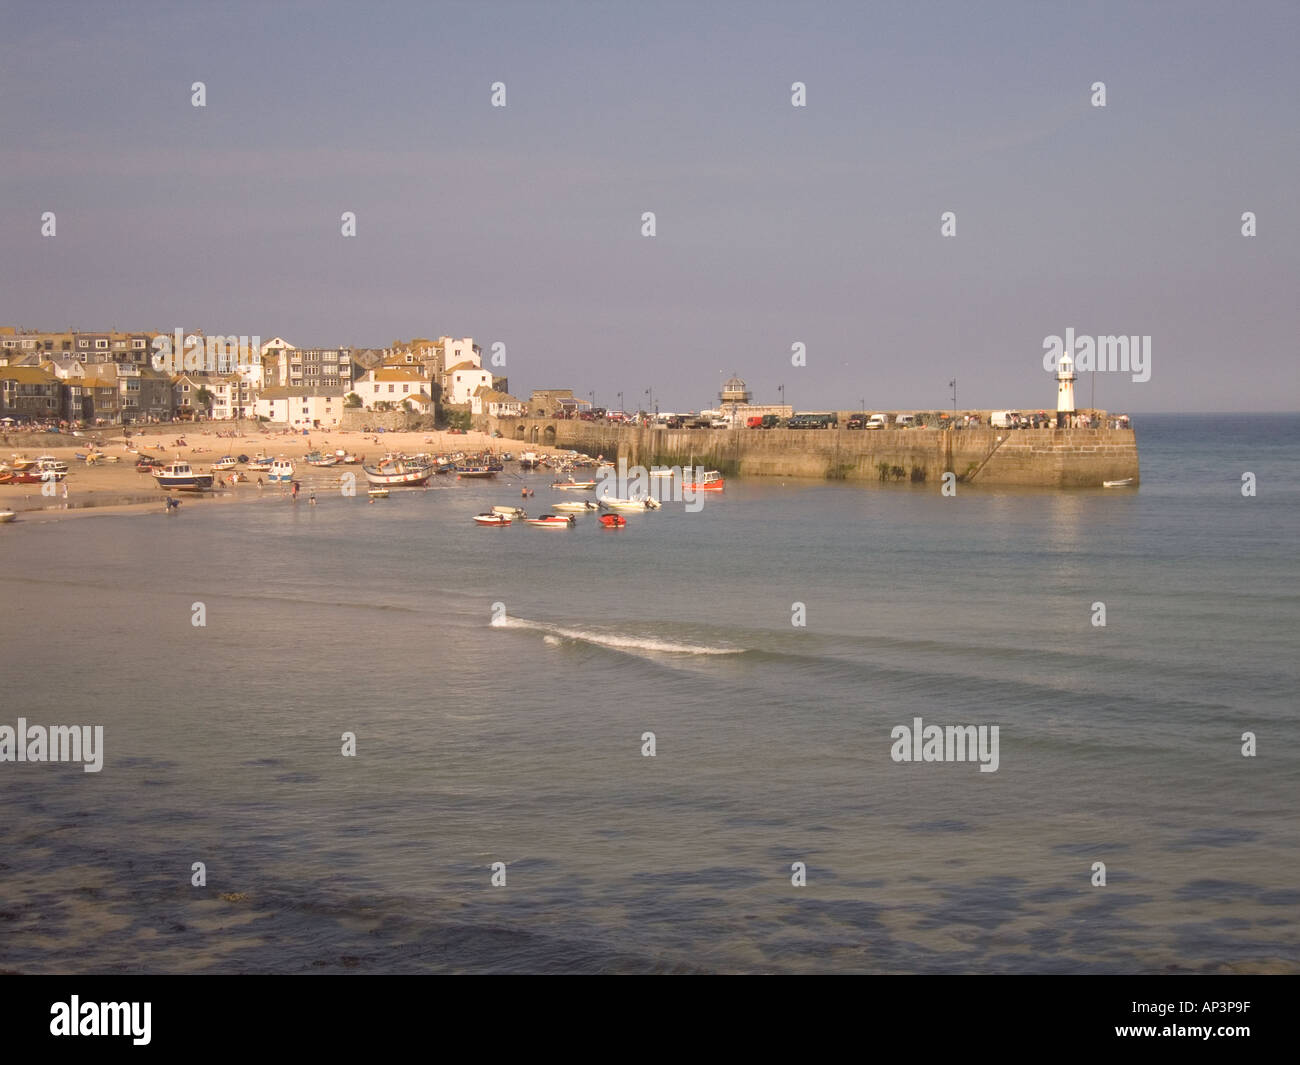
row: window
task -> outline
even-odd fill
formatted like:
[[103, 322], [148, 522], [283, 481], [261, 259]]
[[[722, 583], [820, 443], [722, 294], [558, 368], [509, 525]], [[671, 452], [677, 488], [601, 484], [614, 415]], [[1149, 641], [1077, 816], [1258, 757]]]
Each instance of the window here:
[[109, 343], [107, 339], [97, 339], [95, 342], [95, 348], [98, 350], [104, 350], [109, 347]]
[[387, 387], [388, 393], [393, 393], [395, 390], [395, 385], [391, 383]]
[[404, 384], [403, 387], [403, 393], [409, 393], [409, 384]]
[[89, 341], [85, 339], [80, 339], [78, 346], [82, 348], [85, 348], [89, 346]]
[[146, 343], [144, 339], [133, 339], [132, 343], [132, 347], [137, 350], [146, 348]]

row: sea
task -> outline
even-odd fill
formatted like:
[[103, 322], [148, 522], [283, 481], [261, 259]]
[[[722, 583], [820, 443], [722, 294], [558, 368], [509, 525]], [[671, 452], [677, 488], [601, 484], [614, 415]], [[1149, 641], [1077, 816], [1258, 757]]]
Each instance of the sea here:
[[[447, 478], [373, 503], [330, 486], [333, 471], [308, 471], [297, 503], [268, 490], [255, 502], [0, 525], [0, 725], [102, 725], [102, 765], [0, 761], [0, 971], [30, 973], [795, 973], [1204, 973], [1300, 971], [1300, 560], [1300, 415], [1136, 415], [1141, 486], [1061, 491], [832, 482], [734, 478], [696, 509], [673, 501], [612, 531], [583, 516], [571, 530], [476, 527], [470, 517], [495, 503], [547, 509], [552, 475], [507, 472], [491, 483]], [[997, 760], [913, 759], [899, 729], [997, 727]]]

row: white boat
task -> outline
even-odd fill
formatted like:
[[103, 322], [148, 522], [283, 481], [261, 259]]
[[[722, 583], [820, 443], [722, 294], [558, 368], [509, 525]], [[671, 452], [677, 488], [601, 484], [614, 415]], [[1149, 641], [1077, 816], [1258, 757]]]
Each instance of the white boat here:
[[515, 506], [503, 505], [494, 505], [491, 509], [491, 513], [505, 516], [513, 518], [525, 518], [526, 514], [523, 508]]
[[188, 462], [178, 461], [166, 465], [152, 473], [161, 488], [188, 491], [203, 491], [213, 488], [214, 475], [210, 473], [203, 474], [195, 471]]
[[386, 459], [377, 466], [363, 465], [363, 470], [370, 484], [377, 487], [416, 487], [424, 485], [434, 475], [433, 467], [408, 465], [403, 459]]
[[537, 518], [525, 519], [527, 524], [535, 527], [559, 529], [565, 529], [574, 527], [576, 520], [572, 515], [545, 514]]
[[272, 460], [264, 455], [260, 455], [247, 463], [247, 471], [257, 473], [264, 473], [270, 471], [272, 467]]
[[237, 461], [235, 457], [231, 456], [225, 456], [212, 465], [213, 471], [227, 471], [234, 470], [237, 465]]
[[17, 516], [16, 512], [10, 511], [0, 511], [0, 523], [9, 523], [14, 522]]
[[596, 503], [589, 501], [582, 501], [580, 502], [560, 502], [553, 504], [553, 509], [557, 511], [580, 513], [585, 513], [598, 510], [598, 507]]
[[478, 524], [482, 526], [489, 526], [502, 527], [511, 525], [511, 517], [504, 514], [486, 512], [474, 516], [473, 520]]
[[389, 498], [389, 490], [386, 488], [373, 488], [368, 490], [368, 495], [372, 498]]
[[292, 461], [286, 458], [277, 458], [272, 462], [268, 477], [269, 482], [289, 483], [293, 480], [295, 471]]
[[69, 471], [69, 467], [67, 462], [55, 458], [54, 456], [46, 454], [38, 457], [36, 460], [36, 465], [42, 472], [49, 471], [58, 474], [62, 474], [66, 475]]
[[1126, 478], [1128, 479], [1104, 481], [1102, 486], [1108, 488], [1129, 486], [1135, 484], [1135, 478]]
[[537, 453], [531, 450], [522, 452], [518, 460], [521, 468], [526, 470], [535, 469], [541, 465], [541, 460]]
[[661, 508], [660, 502], [652, 498], [640, 499], [622, 499], [610, 497], [600, 499], [600, 504], [610, 510], [643, 512], [649, 510], [656, 510]]
[[653, 478], [672, 478], [675, 472], [670, 468], [654, 467], [649, 472], [649, 476]]
[[579, 482], [571, 479], [563, 482], [556, 482], [551, 485], [551, 489], [562, 490], [594, 490], [596, 486], [596, 481], [587, 481]]

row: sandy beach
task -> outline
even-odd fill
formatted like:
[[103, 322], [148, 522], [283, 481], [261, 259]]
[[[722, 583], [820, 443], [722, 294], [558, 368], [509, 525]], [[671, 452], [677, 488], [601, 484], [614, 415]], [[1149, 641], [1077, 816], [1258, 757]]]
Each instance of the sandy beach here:
[[[221, 482], [211, 493], [179, 493], [162, 490], [150, 474], [137, 471], [135, 465], [140, 453], [165, 461], [184, 460], [203, 473], [226, 454], [293, 458], [304, 490], [336, 481], [341, 472], [356, 472], [361, 489], [366, 484], [359, 465], [325, 468], [311, 467], [300, 461], [308, 452], [344, 449], [371, 464], [390, 452], [433, 454], [509, 450], [511, 443], [477, 431], [457, 435], [446, 431], [389, 432], [365, 434], [355, 431], [315, 432], [307, 436], [284, 431], [253, 431], [229, 437], [222, 423], [205, 423], [200, 427], [173, 424], [132, 429], [129, 440], [118, 430], [85, 431], [82, 436], [9, 431], [0, 442], [0, 463], [47, 454], [68, 463], [69, 473], [52, 496], [45, 496], [39, 484], [0, 484], [0, 509], [18, 512], [20, 521], [62, 520], [97, 515], [162, 509], [166, 497], [180, 495], [187, 508], [278, 498], [289, 490], [279, 485], [257, 488], [257, 475], [234, 486]], [[94, 444], [102, 451], [103, 458], [90, 465], [74, 457]], [[230, 475], [218, 473], [219, 482]]]

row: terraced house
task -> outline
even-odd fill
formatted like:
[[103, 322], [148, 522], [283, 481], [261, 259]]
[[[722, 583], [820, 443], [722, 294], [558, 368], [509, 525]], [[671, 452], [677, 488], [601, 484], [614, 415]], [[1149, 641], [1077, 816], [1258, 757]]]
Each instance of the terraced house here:
[[18, 421], [59, 419], [63, 417], [63, 384], [51, 373], [36, 366], [0, 366], [0, 417], [9, 417]]

